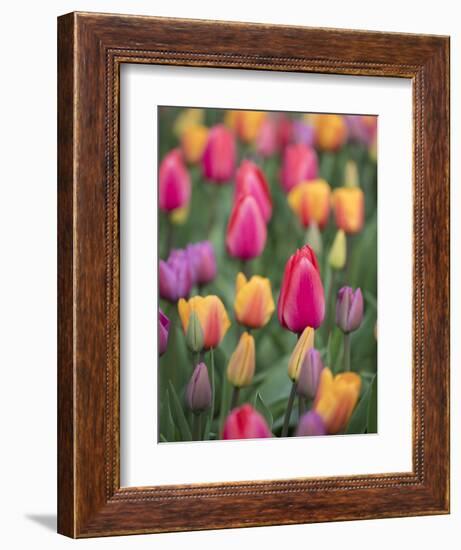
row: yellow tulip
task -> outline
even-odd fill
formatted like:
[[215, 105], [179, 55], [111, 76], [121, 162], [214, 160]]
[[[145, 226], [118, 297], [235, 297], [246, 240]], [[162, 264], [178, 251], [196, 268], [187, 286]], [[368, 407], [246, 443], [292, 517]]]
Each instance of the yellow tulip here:
[[182, 207], [177, 208], [171, 211], [169, 216], [172, 223], [176, 225], [183, 225], [187, 220], [189, 215], [190, 209], [190, 207], [189, 202], [188, 204]]
[[363, 227], [364, 221], [365, 201], [364, 194], [361, 188], [357, 187], [342, 187], [334, 190], [332, 196], [332, 202], [335, 214], [336, 224], [338, 228], [343, 229], [346, 233], [351, 234], [358, 233]]
[[188, 163], [195, 164], [200, 161], [207, 142], [208, 134], [208, 130], [205, 126], [198, 124], [188, 126], [181, 135], [181, 146], [184, 157]]
[[236, 130], [237, 134], [242, 141], [249, 143], [254, 141], [258, 137], [260, 129], [267, 115], [267, 113], [263, 111], [238, 111], [236, 118]]
[[195, 312], [200, 324], [201, 329], [203, 333], [203, 345], [204, 349], [214, 348], [218, 347], [231, 324], [229, 318], [222, 302], [216, 295], [209, 295], [204, 297], [200, 296], [195, 296], [187, 301], [181, 297], [178, 303], [178, 310], [184, 332], [187, 336], [191, 313]]
[[269, 279], [256, 275], [252, 276], [248, 281], [243, 273], [238, 273], [236, 280], [236, 297], [234, 305], [234, 309], [236, 318], [239, 323], [250, 328], [260, 328], [268, 323], [275, 309], [275, 306], [273, 298]]
[[346, 237], [345, 233], [342, 229], [338, 229], [328, 256], [328, 260], [329, 264], [333, 269], [340, 270], [344, 268], [346, 262], [347, 248]]
[[237, 119], [239, 111], [233, 110], [228, 110], [225, 112], [224, 119], [224, 124], [229, 128], [235, 131], [236, 131], [237, 125]]
[[306, 228], [314, 222], [322, 229], [327, 223], [330, 210], [330, 187], [326, 181], [322, 179], [311, 180], [313, 181], [302, 182], [296, 185], [289, 193], [287, 199], [290, 206], [297, 215], [302, 225]]
[[241, 335], [238, 345], [232, 354], [229, 361], [227, 369], [227, 378], [232, 385], [239, 388], [250, 385], [254, 377], [255, 365], [255, 345], [253, 336], [246, 332]]
[[344, 183], [345, 187], [359, 187], [359, 176], [357, 164], [354, 161], [350, 160], [346, 164], [344, 174]]
[[176, 136], [180, 137], [188, 127], [193, 125], [202, 124], [204, 117], [204, 113], [203, 109], [191, 108], [186, 108], [188, 109], [183, 109], [177, 117], [174, 123], [173, 130]]
[[314, 405], [314, 409], [322, 418], [329, 434], [335, 434], [345, 429], [348, 423], [359, 398], [361, 386], [361, 379], [359, 375], [353, 372], [346, 372], [338, 374], [334, 377], [330, 369], [326, 368], [322, 371]]
[[323, 150], [334, 151], [340, 148], [344, 143], [347, 137], [347, 126], [344, 118], [342, 115], [330, 114], [318, 114], [320, 115], [315, 115], [314, 122], [316, 133], [316, 141], [319, 148]]
[[304, 359], [307, 353], [314, 345], [314, 329], [310, 327], [306, 327], [298, 340], [289, 360], [288, 369], [288, 375], [293, 381], [297, 381], [299, 377], [301, 367]]

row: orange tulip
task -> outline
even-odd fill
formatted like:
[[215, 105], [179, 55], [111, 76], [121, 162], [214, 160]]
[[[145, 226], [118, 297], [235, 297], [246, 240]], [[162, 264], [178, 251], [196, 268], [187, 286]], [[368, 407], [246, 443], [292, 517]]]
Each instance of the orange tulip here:
[[239, 323], [250, 328], [260, 328], [266, 325], [269, 321], [275, 309], [275, 306], [273, 298], [269, 279], [257, 275], [253, 276], [248, 281], [243, 273], [238, 273], [236, 280], [236, 297], [234, 305], [234, 309], [236, 318]]
[[195, 164], [200, 161], [207, 142], [208, 130], [205, 126], [199, 124], [188, 126], [181, 135], [181, 146], [184, 157], [188, 163]]
[[204, 349], [214, 348], [218, 347], [231, 324], [229, 318], [222, 302], [217, 296], [209, 295], [204, 297], [200, 296], [196, 296], [187, 301], [181, 298], [178, 303], [178, 310], [184, 332], [187, 336], [191, 313], [195, 312], [201, 327], [204, 341], [203, 345]]
[[361, 379], [359, 375], [353, 372], [345, 372], [334, 376], [329, 368], [324, 368], [321, 374], [319, 385], [313, 409], [324, 419], [328, 434], [335, 434], [345, 429], [348, 423], [359, 398], [361, 386]]
[[263, 111], [237, 111], [235, 122], [235, 128], [238, 136], [243, 142], [250, 143], [256, 140], [262, 125], [267, 115], [267, 113]]
[[358, 233], [363, 228], [364, 220], [364, 192], [358, 187], [342, 187], [334, 190], [332, 196], [332, 201], [335, 214], [336, 223], [339, 228], [345, 231], [345, 233], [352, 234]]
[[322, 229], [327, 224], [330, 210], [330, 187], [326, 181], [322, 179], [316, 179], [316, 180], [300, 183], [291, 190], [288, 195], [288, 202], [293, 211], [297, 214], [301, 224], [306, 228], [314, 222]]
[[316, 133], [316, 143], [320, 150], [335, 151], [341, 147], [345, 142], [347, 138], [347, 125], [343, 116], [334, 114], [320, 114], [313, 117]]

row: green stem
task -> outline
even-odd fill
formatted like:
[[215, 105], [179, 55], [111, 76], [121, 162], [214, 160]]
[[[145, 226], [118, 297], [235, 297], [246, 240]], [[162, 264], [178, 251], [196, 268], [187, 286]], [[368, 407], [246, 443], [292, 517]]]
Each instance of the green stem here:
[[343, 371], [346, 372], [350, 371], [350, 354], [351, 348], [350, 335], [349, 333], [344, 335], [343, 357]]
[[193, 428], [192, 426], [193, 431], [192, 436], [193, 434], [193, 439], [194, 441], [198, 441], [202, 440], [202, 436], [201, 419], [202, 416], [200, 412], [199, 414], [194, 413], [193, 418]]
[[251, 274], [250, 264], [248, 260], [241, 260], [241, 265], [240, 267], [241, 271], [245, 276], [248, 280], [250, 278]]
[[351, 285], [350, 280], [350, 274], [352, 262], [351, 259], [352, 245], [352, 241], [351, 236], [350, 236], [346, 234], [346, 256], [345, 277], [345, 282], [347, 285]]
[[327, 291], [326, 314], [326, 337], [328, 337], [330, 333], [333, 322], [333, 313], [335, 305], [335, 300], [333, 299], [336, 275], [336, 271], [330, 268], [330, 274], [329, 283]]
[[214, 415], [215, 393], [215, 374], [214, 369], [215, 371], [214, 358], [214, 352], [213, 348], [210, 348], [210, 372], [212, 396], [211, 399], [210, 414], [209, 419], [210, 417], [210, 430], [213, 421]]
[[236, 386], [233, 387], [231, 402], [230, 408], [231, 410], [235, 408], [237, 406], [238, 402], [240, 388]]
[[291, 390], [286, 409], [281, 437], [287, 437], [288, 433], [289, 425], [290, 420], [293, 406], [296, 395], [296, 383], [294, 380]]
[[170, 219], [169, 215], [167, 218], [167, 236], [166, 241], [167, 247], [166, 256], [168, 256], [173, 247], [174, 243], [174, 225]]

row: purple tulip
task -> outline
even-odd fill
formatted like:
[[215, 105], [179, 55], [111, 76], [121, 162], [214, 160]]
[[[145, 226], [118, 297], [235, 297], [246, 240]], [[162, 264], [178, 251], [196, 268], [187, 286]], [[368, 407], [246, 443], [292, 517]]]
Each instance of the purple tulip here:
[[306, 354], [300, 367], [296, 390], [297, 390], [298, 395], [311, 399], [315, 398], [320, 379], [321, 372], [324, 367], [321, 357], [320, 352], [314, 348], [310, 348]]
[[309, 411], [300, 418], [296, 433], [296, 436], [313, 436], [326, 435], [326, 427], [324, 422], [321, 416], [317, 412], [313, 411]]
[[295, 120], [293, 124], [293, 135], [295, 143], [301, 143], [309, 147], [313, 147], [315, 142], [315, 130], [313, 126], [299, 120]]
[[350, 139], [360, 142], [368, 146], [372, 144], [376, 137], [377, 131], [377, 117], [372, 115], [368, 116], [360, 115], [347, 115], [345, 118]]
[[158, 331], [158, 338], [159, 356], [162, 356], [166, 351], [168, 342], [169, 330], [170, 322], [168, 318], [163, 312], [161, 308], [159, 308]]
[[167, 261], [160, 260], [159, 265], [159, 289], [160, 297], [174, 303], [180, 298], [187, 298], [193, 285], [192, 272], [188, 256], [185, 250], [178, 249], [172, 251]]
[[212, 396], [212, 392], [208, 374], [207, 366], [202, 362], [196, 366], [186, 389], [186, 401], [188, 408], [198, 413], [203, 411], [210, 407]]
[[363, 316], [363, 296], [359, 287], [355, 291], [350, 287], [345, 286], [340, 289], [338, 293], [336, 307], [336, 322], [340, 329], [346, 334], [347, 334], [359, 328], [362, 322]]
[[204, 285], [212, 281], [216, 277], [217, 269], [215, 254], [213, 246], [210, 241], [203, 241], [193, 244], [189, 244], [186, 249], [192, 272], [193, 283], [199, 285]]

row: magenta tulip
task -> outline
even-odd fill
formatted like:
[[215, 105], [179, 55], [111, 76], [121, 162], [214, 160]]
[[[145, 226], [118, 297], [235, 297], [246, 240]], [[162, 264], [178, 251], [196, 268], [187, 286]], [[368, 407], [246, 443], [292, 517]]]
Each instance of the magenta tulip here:
[[263, 122], [259, 131], [256, 141], [256, 149], [259, 155], [266, 158], [272, 156], [276, 152], [278, 148], [278, 144], [277, 125], [273, 117], [267, 116]]
[[266, 225], [260, 208], [254, 196], [250, 195], [244, 195], [235, 203], [231, 214], [227, 228], [226, 241], [226, 247], [229, 255], [244, 260], [248, 260], [259, 256], [262, 252], [266, 243], [267, 233]]
[[302, 182], [316, 179], [318, 174], [318, 160], [315, 150], [302, 143], [298, 143], [287, 146], [284, 153], [283, 159], [283, 163], [280, 176], [282, 185], [284, 189], [287, 193], [298, 184]]
[[226, 420], [224, 425], [222, 438], [225, 440], [234, 439], [272, 438], [271, 432], [263, 416], [258, 412], [249, 404], [244, 405], [231, 411]]
[[170, 254], [168, 261], [160, 260], [159, 265], [159, 291], [160, 297], [174, 303], [180, 298], [187, 298], [193, 285], [193, 280], [191, 266], [187, 254], [185, 250], [173, 250]]
[[253, 196], [256, 200], [266, 223], [269, 221], [272, 213], [272, 200], [270, 190], [265, 176], [261, 168], [253, 162], [249, 160], [244, 160], [238, 169], [236, 175], [235, 198], [234, 203], [243, 196], [249, 194]]
[[166, 352], [167, 348], [170, 322], [167, 316], [163, 312], [161, 308], [159, 308], [158, 331], [158, 338], [159, 356], [161, 356]]
[[220, 124], [213, 127], [209, 133], [207, 143], [202, 158], [202, 170], [205, 178], [217, 184], [222, 184], [230, 181], [234, 174], [236, 158], [236, 145], [234, 133], [225, 126]]
[[324, 292], [317, 260], [315, 253], [309, 245], [305, 245], [289, 258], [285, 268], [278, 304], [278, 318], [281, 325], [291, 331], [299, 334], [307, 327], [318, 328], [324, 319], [325, 309], [325, 303]]
[[296, 436], [313, 436], [326, 435], [327, 432], [325, 424], [321, 416], [317, 412], [313, 411], [309, 411], [300, 418], [296, 433]]
[[184, 164], [181, 153], [179, 149], [174, 149], [165, 156], [160, 165], [159, 174], [159, 205], [160, 209], [166, 212], [170, 212], [174, 210], [185, 206], [189, 203], [191, 192], [191, 186], [189, 174]]
[[213, 246], [210, 241], [203, 241], [193, 244], [189, 244], [186, 249], [188, 256], [192, 272], [193, 284], [202, 285], [208, 284], [216, 277], [217, 269], [215, 254]]

